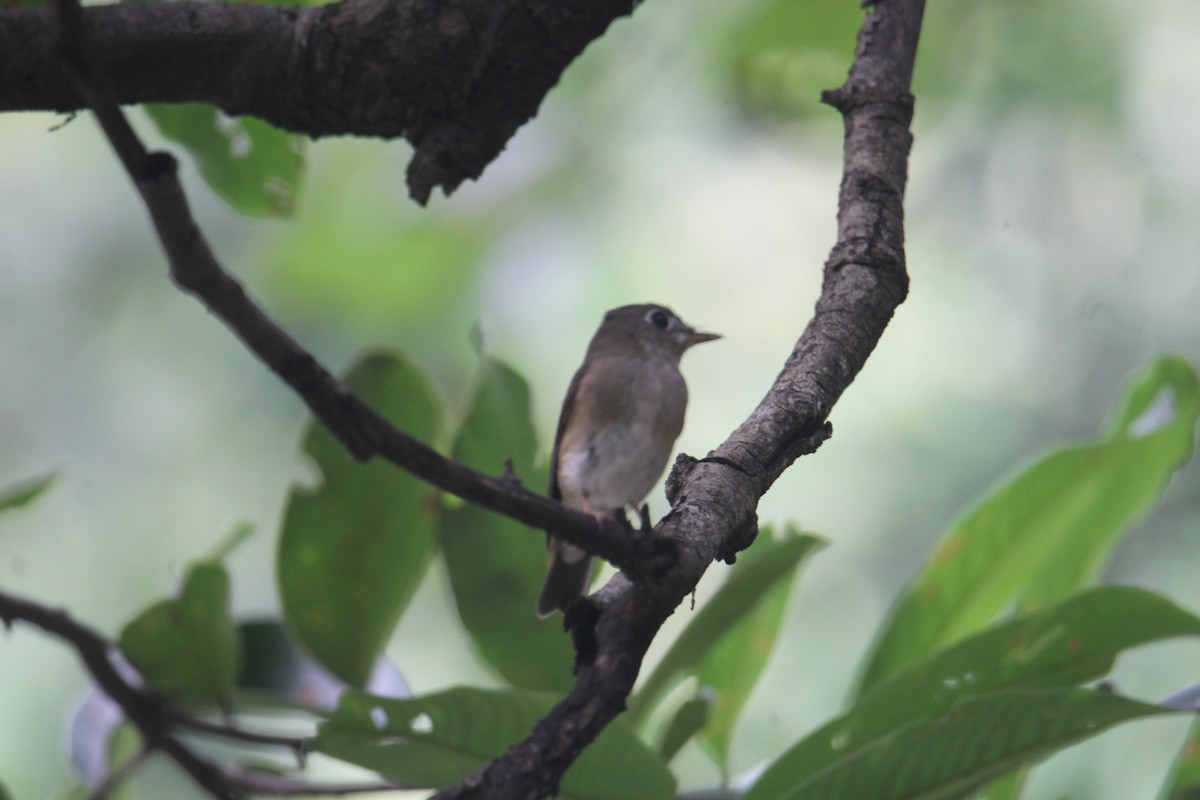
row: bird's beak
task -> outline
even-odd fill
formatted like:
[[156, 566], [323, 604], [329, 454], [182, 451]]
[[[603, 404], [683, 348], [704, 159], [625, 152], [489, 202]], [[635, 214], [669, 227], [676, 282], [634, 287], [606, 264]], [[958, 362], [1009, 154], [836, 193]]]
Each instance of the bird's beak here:
[[696, 331], [688, 331], [686, 342], [688, 347], [702, 343], [717, 340], [723, 338], [720, 334]]

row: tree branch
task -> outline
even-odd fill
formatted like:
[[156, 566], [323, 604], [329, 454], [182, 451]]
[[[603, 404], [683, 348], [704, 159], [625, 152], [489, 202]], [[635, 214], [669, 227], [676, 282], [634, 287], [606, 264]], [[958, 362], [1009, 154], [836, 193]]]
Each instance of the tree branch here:
[[51, 610], [0, 591], [0, 618], [8, 628], [16, 619], [28, 622], [71, 644], [99, 687], [122, 708], [127, 718], [140, 732], [146, 750], [162, 752], [173, 760], [213, 797], [234, 799], [239, 794], [225, 779], [221, 770], [213, 763], [195, 754], [170, 733], [161, 704], [149, 695], [129, 685], [119, 674], [109, 657], [111, 644], [92, 630], [76, 622], [65, 613]]
[[[346, 134], [406, 139], [416, 148], [408, 170], [410, 193], [423, 204], [438, 185], [448, 194], [465, 180], [477, 178], [522, 124], [532, 118], [567, 66], [616, 19], [632, 12], [631, 0], [345, 0], [337, 4], [302, 8], [276, 5], [194, 3], [114, 4], [84, 9], [97, 57], [96, 66], [110, 84], [116, 103], [201, 101], [211, 103], [232, 115], [252, 114], [286, 130], [315, 137]], [[0, 8], [0, 110], [72, 111], [89, 105], [52, 49], [57, 33], [46, 8]]]
[[179, 726], [187, 728], [198, 733], [245, 743], [281, 747], [291, 750], [302, 767], [313, 743], [311, 737], [299, 737], [260, 733], [246, 730], [227, 724], [214, 722], [189, 715], [173, 709], [164, 709], [169, 721]]
[[646, 650], [661, 625], [716, 558], [731, 559], [754, 540], [758, 499], [796, 458], [815, 450], [832, 432], [825, 418], [860, 370], [907, 291], [903, 243], [903, 206], [913, 102], [909, 88], [925, 0], [882, 0], [869, 14], [859, 35], [855, 62], [845, 86], [824, 96], [843, 113], [845, 124], [844, 176], [838, 203], [838, 240], [826, 264], [822, 292], [814, 314], [766, 397], [739, 428], [704, 460], [680, 458], [667, 483], [673, 509], [658, 526], [665, 537], [650, 541], [678, 543], [679, 551], [650, 581], [629, 580], [656, 551], [634, 552], [647, 537], [625, 537], [619, 525], [602, 525], [531, 493], [513, 489], [507, 481], [469, 471], [400, 432], [359, 401], [265, 315], [218, 264], [191, 218], [169, 157], [129, 147], [120, 127], [109, 123], [121, 114], [112, 101], [89, 89], [85, 71], [78, 88], [92, 106], [143, 196], [171, 265], [172, 278], [218, 314], [267, 365], [282, 377], [357, 458], [381, 455], [443, 489], [537, 527], [550, 527], [558, 535], [616, 563], [623, 571], [568, 616], [577, 651], [577, 681], [567, 696], [538, 723], [528, 738], [439, 796], [440, 800], [475, 798], [539, 798], [554, 793], [563, 773], [606, 724], [623, 710]]
[[202, 732], [253, 743], [287, 747], [296, 751], [302, 740], [255, 733], [194, 719], [165, 704], [161, 699], [127, 682], [110, 660], [114, 645], [92, 629], [75, 621], [67, 614], [0, 591], [0, 619], [9, 629], [15, 621], [27, 622], [69, 643], [75, 650], [98, 687], [120, 706], [126, 717], [138, 730], [143, 740], [143, 750], [112, 773], [94, 794], [102, 798], [141, 764], [148, 752], [163, 752], [189, 774], [207, 792], [215, 798], [239, 798], [245, 793], [280, 796], [331, 796], [422, 788], [391, 781], [329, 784], [311, 783], [284, 776], [223, 766], [198, 755], [171, 732], [171, 726], [186, 726]]

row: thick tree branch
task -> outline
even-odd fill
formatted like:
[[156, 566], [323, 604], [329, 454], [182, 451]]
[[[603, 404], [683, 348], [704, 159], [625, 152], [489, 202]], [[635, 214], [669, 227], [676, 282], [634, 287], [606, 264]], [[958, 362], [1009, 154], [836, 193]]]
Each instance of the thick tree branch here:
[[[716, 558], [731, 559], [754, 540], [758, 499], [796, 458], [814, 450], [831, 433], [826, 416], [867, 359], [907, 289], [903, 243], [903, 199], [913, 100], [908, 92], [925, 0], [883, 0], [868, 16], [859, 37], [855, 64], [845, 85], [825, 97], [843, 113], [846, 128], [844, 174], [838, 205], [838, 240], [827, 263], [822, 291], [816, 310], [767, 396], [737, 430], [705, 460], [679, 459], [667, 486], [674, 510], [658, 525], [664, 541], [678, 544], [677, 558], [662, 561], [654, 581], [631, 580], [623, 573], [574, 610], [568, 620], [578, 648], [577, 682], [567, 696], [536, 726], [530, 736], [459, 784], [439, 794], [439, 798], [539, 798], [553, 793], [564, 772], [583, 749], [625, 705], [647, 647], [662, 624]], [[595, 522], [530, 493], [514, 490], [505, 479], [480, 475], [446, 459], [397, 430], [355, 398], [305, 351], [267, 318], [216, 261], [196, 227], [174, 175], [174, 161], [129, 145], [121, 126], [112, 122], [121, 112], [84, 78], [77, 87], [95, 110], [145, 200], [169, 260], [174, 280], [220, 316], [264, 362], [280, 375], [359, 459], [379, 455], [466, 499], [555, 533], [608, 559], [636, 578], [653, 553], [613, 524], [597, 528]]]
[[[436, 186], [450, 194], [463, 180], [476, 178], [501, 151], [518, 128], [535, 115], [542, 100], [568, 65], [614, 20], [632, 11], [631, 0], [347, 0], [331, 5], [301, 8], [276, 5], [193, 3], [113, 4], [84, 9], [96, 55], [96, 70], [106, 78], [117, 103], [208, 101], [231, 115], [255, 115], [287, 130], [315, 137], [346, 134], [408, 139], [416, 149], [407, 172], [411, 194], [423, 204]], [[76, 110], [88, 105], [62, 63], [54, 55], [55, 27], [46, 8], [0, 8], [0, 110]]]

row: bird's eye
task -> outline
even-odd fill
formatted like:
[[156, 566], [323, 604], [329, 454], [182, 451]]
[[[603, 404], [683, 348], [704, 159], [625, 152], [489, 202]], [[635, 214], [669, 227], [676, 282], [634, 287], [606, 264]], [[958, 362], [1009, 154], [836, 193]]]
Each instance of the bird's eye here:
[[654, 310], [647, 317], [648, 321], [656, 327], [662, 330], [666, 330], [669, 325], [669, 319], [667, 314], [661, 310]]

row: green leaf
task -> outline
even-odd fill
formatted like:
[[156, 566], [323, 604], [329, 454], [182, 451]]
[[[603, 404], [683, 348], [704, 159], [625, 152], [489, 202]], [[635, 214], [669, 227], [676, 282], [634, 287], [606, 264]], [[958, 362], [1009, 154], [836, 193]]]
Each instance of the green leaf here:
[[[663, 692], [682, 676], [697, 669], [724, 637], [739, 626], [778, 582], [790, 583], [796, 567], [804, 557], [824, 542], [815, 536], [800, 533], [790, 526], [779, 540], [774, 539], [769, 528], [764, 528], [754, 546], [740, 556], [729, 572], [729, 577], [709, 602], [700, 609], [643, 683], [630, 703], [629, 716], [636, 721], [642, 719], [653, 707]], [[719, 658], [711, 667], [714, 673], [724, 672], [732, 680], [736, 674], [743, 679], [751, 676], [750, 671], [743, 672]]]
[[217, 562], [202, 562], [191, 566], [179, 597], [154, 604], [125, 626], [119, 637], [119, 648], [143, 677], [149, 688], [168, 697], [227, 706], [237, 669], [239, 656], [237, 635], [231, 618], [229, 580], [224, 567]]
[[1159, 800], [1194, 800], [1200, 796], [1200, 718], [1196, 719], [1190, 728], [1187, 736], [1177, 755], [1159, 796]]
[[913, 664], [862, 695], [849, 711], [798, 742], [765, 771], [751, 796], [756, 800], [785, 796], [785, 787], [816, 777], [850, 753], [862, 751], [899, 734], [916, 723], [941, 720], [965, 699], [1012, 691], [1066, 687], [1106, 675], [1120, 651], [1175, 636], [1200, 636], [1200, 620], [1166, 599], [1142, 590], [1124, 587], [1104, 587], [1084, 592], [1050, 609], [1045, 609], [988, 629]]
[[252, 216], [288, 216], [292, 212], [301, 181], [304, 165], [303, 149], [305, 138], [286, 133], [261, 120], [251, 117], [228, 117], [211, 105], [200, 103], [169, 104], [146, 104], [144, 108], [163, 136], [184, 146], [192, 155], [203, 178], [214, 191], [240, 213]]
[[[277, 575], [286, 621], [312, 655], [338, 677], [353, 685], [364, 686], [375, 662], [412, 597], [432, 557], [437, 504], [434, 491], [417, 478], [380, 459], [361, 464], [353, 463], [324, 427], [310, 421], [303, 445], [319, 470], [324, 482], [316, 489], [293, 488], [285, 509], [277, 559]], [[428, 442], [440, 428], [440, 407], [427, 381], [415, 368], [393, 356], [376, 354], [363, 359], [345, 380], [358, 396], [413, 437]]]
[[[559, 619], [539, 620], [535, 614], [536, 600], [546, 569], [545, 537], [508, 518], [471, 504], [442, 511], [437, 530], [458, 612], [480, 655], [509, 682], [521, 688], [567, 691], [572, 684], [572, 648]], [[507, 365], [485, 356], [480, 363], [474, 398], [453, 445], [453, 458], [495, 476], [503, 473], [506, 458], [527, 486], [545, 486], [546, 472], [533, 466], [537, 445], [530, 409], [529, 389], [524, 379]]]
[[683, 703], [676, 712], [664, 730], [658, 750], [664, 761], [670, 762], [690, 739], [706, 725], [712, 702], [702, 694]]
[[1072, 688], [1006, 690], [963, 698], [939, 717], [914, 721], [857, 749], [837, 738], [828, 745], [839, 751], [837, 760], [817, 773], [782, 777], [774, 764], [745, 796], [745, 800], [809, 800], [813, 798], [871, 798], [875, 800], [947, 800], [960, 797], [1019, 766], [1039, 761], [1056, 751], [1125, 721], [1179, 712], [1100, 691]]
[[[1158, 360], [1133, 384], [1117, 418], [1110, 424], [1108, 456], [1121, 467], [1107, 466], [1099, 496], [1093, 496], [1075, 524], [1081, 535], [1066, 535], [1049, 560], [1031, 577], [1021, 595], [1022, 605], [1031, 609], [1054, 602], [1092, 581], [1130, 524], [1143, 514], [1165, 489], [1176, 468], [1187, 462], [1193, 452], [1195, 423], [1200, 413], [1200, 390], [1194, 369], [1183, 359], [1169, 357]], [[1119, 480], [1112, 473], [1119, 469], [1123, 474]]]
[[1027, 768], [1021, 768], [998, 779], [988, 786], [983, 796], [987, 800], [1016, 800], [1021, 794], [1025, 785], [1027, 774]]
[[1163, 358], [1137, 380], [1108, 435], [1093, 444], [1070, 447], [1049, 454], [993, 493], [942, 537], [928, 563], [898, 601], [876, 644], [860, 683], [863, 691], [917, 658], [984, 626], [1020, 595], [1031, 608], [1057, 600], [1091, 579], [1121, 534], [1160, 495], [1173, 473], [1190, 456], [1200, 399], [1195, 372], [1181, 359]]
[[[713, 756], [724, 778], [729, 778], [729, 752], [734, 729], [742, 710], [774, 648], [788, 598], [796, 573], [793, 560], [793, 568], [785, 571], [779, 579], [759, 587], [761, 593], [755, 605], [743, 615], [737, 624], [713, 646], [693, 672], [699, 680], [700, 692], [712, 698], [708, 722], [699, 740]], [[785, 559], [800, 558], [816, 540], [812, 539], [803, 545], [797, 544], [783, 554]], [[777, 559], [781, 546], [774, 542], [760, 557]], [[792, 542], [805, 542], [794, 529], [789, 529], [786, 535]]]
[[47, 489], [57, 477], [57, 472], [42, 477], [19, 482], [0, 490], [0, 512], [21, 507], [35, 499]]
[[[319, 726], [314, 750], [378, 772], [389, 779], [430, 787], [444, 787], [458, 781], [529, 734], [536, 722], [551, 708], [553, 700], [545, 695], [512, 690], [493, 691], [470, 688], [457, 688], [423, 697], [401, 700], [381, 698], [357, 691], [346, 691], [333, 717]], [[664, 762], [648, 748], [619, 720], [610, 723], [564, 775], [559, 796], [584, 800], [667, 800], [674, 795], [675, 782]]]

